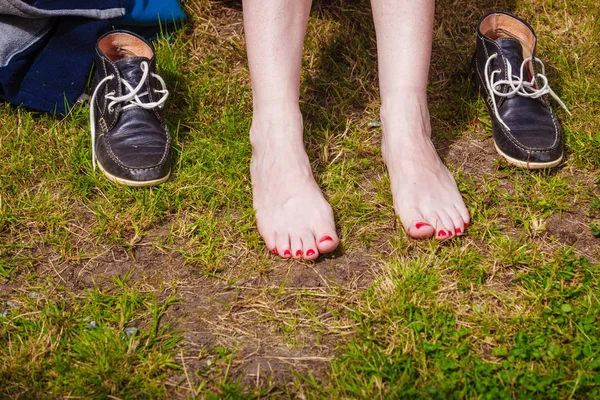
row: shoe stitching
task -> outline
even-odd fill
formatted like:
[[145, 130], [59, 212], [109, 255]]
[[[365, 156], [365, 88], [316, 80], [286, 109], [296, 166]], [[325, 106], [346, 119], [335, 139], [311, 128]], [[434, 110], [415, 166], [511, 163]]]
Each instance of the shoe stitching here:
[[[111, 126], [107, 126], [107, 130], [112, 129], [118, 120], [117, 115], [120, 111], [118, 108], [116, 108], [114, 112], [112, 117], [110, 111], [108, 117]], [[111, 68], [112, 70], [112, 75], [114, 75], [117, 82], [115, 90], [118, 96], [121, 96], [121, 92], [120, 77], [117, 70], [115, 68]], [[106, 58], [102, 56], [102, 60], [104, 68], [104, 77], [109, 75], [107, 66]], [[105, 96], [104, 95], [103, 116], [107, 110], [108, 102], [109, 99]], [[104, 92], [106, 92], [110, 85], [109, 81], [103, 89]], [[110, 63], [107, 64], [111, 67], [113, 66]], [[121, 106], [119, 105], [116, 106], [119, 107]]]
[[486, 94], [486, 103], [487, 103], [491, 102], [490, 95], [486, 86], [484, 85], [483, 84], [484, 80], [481, 74], [479, 64], [477, 61], [475, 62], [476, 66], [478, 75], [480, 80], [480, 85], [479, 83], [480, 88], [483, 88]]
[[[558, 142], [558, 137], [556, 129], [556, 124], [555, 127], [555, 142], [552, 146], [546, 150], [538, 150], [525, 146], [518, 142], [516, 138], [502, 126], [500, 126], [501, 130], [510, 141], [517, 147], [522, 150], [532, 153], [549, 153], [556, 150]], [[554, 117], [553, 120], [554, 122]]]
[[517, 147], [521, 150], [524, 150], [528, 152], [537, 153], [549, 153], [555, 150], [559, 142], [559, 137], [558, 128], [555, 122], [555, 118], [554, 113], [550, 112], [555, 129], [555, 138], [554, 142], [552, 146], [546, 150], [537, 150], [534, 148], [529, 147], [522, 144], [508, 131], [500, 124], [501, 130], [510, 141]]
[[[116, 83], [115, 87], [115, 91], [118, 97], [122, 96], [121, 83], [121, 77], [118, 71], [110, 62], [108, 63], [106, 61], [106, 57], [102, 56], [101, 60], [102, 59], [104, 67], [104, 76], [108, 76], [108, 70], [106, 67], [107, 64], [109, 65], [113, 75], [115, 76]], [[117, 104], [112, 114], [115, 116], [111, 116], [109, 111], [110, 129], [112, 129], [116, 124], [118, 119], [117, 116], [120, 112], [121, 105]], [[108, 101], [109, 99], [104, 95], [104, 106], [103, 110], [107, 110]], [[110, 84], [109, 82], [104, 89], [105, 92]]]
[[169, 132], [166, 126], [162, 126], [163, 130], [167, 139], [167, 142], [162, 156], [159, 162], [156, 166], [152, 167], [140, 168], [134, 168], [124, 165], [112, 149], [112, 147], [109, 138], [110, 132], [106, 132], [106, 134], [99, 137], [100, 140], [102, 136], [105, 136], [106, 147], [108, 151], [109, 155], [114, 162], [121, 167], [130, 171], [143, 170], [150, 170], [159, 168], [163, 166], [166, 162], [168, 158], [169, 151], [171, 144], [171, 137]]
[[[488, 41], [490, 44], [496, 48], [497, 52], [499, 52], [503, 63], [504, 65], [504, 69], [503, 73], [504, 75], [504, 79], [508, 79], [507, 76], [508, 67], [507, 66], [506, 57], [500, 46], [498, 46], [496, 42], [491, 40], [484, 36], [484, 40]], [[508, 92], [508, 88], [504, 88], [503, 94], [504, 93]], [[487, 52], [486, 50], [486, 54], [487, 56]], [[484, 47], [485, 49], [485, 44]]]
[[554, 113], [551, 109], [550, 112], [552, 118], [553, 124], [555, 128], [555, 143], [553, 144], [553, 148], [555, 146], [558, 146], [559, 143], [560, 133], [558, 122]]
[[105, 119], [102, 116], [99, 120], [99, 124], [101, 125], [101, 128], [104, 134], [108, 133], [108, 127], [107, 127]]
[[121, 167], [125, 169], [132, 170], [146, 170], [159, 168], [164, 165], [168, 158], [169, 151], [171, 144], [171, 136], [169, 131], [165, 124], [162, 127], [166, 137], [167, 141], [163, 154], [159, 162], [156, 166], [152, 167], [140, 168], [132, 168], [124, 165], [116, 155], [113, 151], [109, 140], [108, 138], [109, 134], [107, 131], [107, 135], [101, 135], [106, 137], [105, 143], [111, 157], [111, 159]]
[[110, 132], [106, 132], [106, 134], [100, 136], [97, 140], [101, 140], [105, 136], [105, 142], [109, 155], [114, 162], [118, 165], [123, 168], [131, 171], [142, 170], [149, 170], [156, 169], [161, 167], [167, 162], [169, 151], [171, 144], [171, 137], [167, 127], [163, 125], [162, 127], [166, 137], [167, 141], [163, 154], [159, 162], [156, 166], [152, 167], [140, 168], [134, 168], [124, 165], [121, 161], [116, 155], [112, 149], [110, 141], [108, 137], [110, 134]]
[[503, 37], [498, 39], [500, 41], [512, 41], [517, 43], [521, 45], [521, 41], [520, 41], [517, 39], [510, 37]]
[[481, 41], [482, 39], [482, 44], [484, 51], [486, 55], [486, 59], [490, 57], [489, 56], [487, 49], [485, 45], [484, 37], [482, 33], [480, 36]]
[[[475, 55], [475, 62], [478, 74], [480, 78], [480, 86], [483, 87], [487, 96], [485, 100], [488, 104], [492, 101], [490, 97], [494, 95], [493, 93], [489, 93], [489, 92], [485, 84], [484, 85], [484, 80], [482, 76], [481, 71], [479, 67], [479, 63], [477, 61], [477, 55]], [[489, 58], [487, 48], [484, 41], [483, 42], [483, 47], [487, 57]], [[506, 60], [505, 62], [504, 57], [502, 57], [503, 62], [505, 65], [505, 76], [507, 68], [506, 65]], [[503, 92], [504, 94], [509, 89], [505, 88]], [[482, 36], [481, 38], [489, 41], [490, 40]], [[490, 42], [490, 43], [495, 44], [495, 42], [491, 41]], [[499, 100], [503, 102], [503, 97]], [[498, 105], [501, 106], [501, 104]]]
[[[487, 58], [489, 59], [489, 54], [487, 50], [486, 41], [488, 42], [498, 50], [496, 51], [500, 53], [504, 66], [504, 76], [506, 80], [507, 69], [508, 69], [505, 58], [504, 54], [499, 46], [497, 46], [497, 43], [483, 35], [479, 36], [482, 40], [482, 45], [485, 52]], [[488, 103], [492, 101], [489, 97], [494, 95], [493, 93], [489, 93], [485, 84], [483, 86], [486, 90], [488, 97], [486, 100]], [[498, 106], [500, 107], [504, 102], [504, 98], [500, 97]], [[508, 88], [504, 88], [502, 93], [506, 93], [508, 90]], [[479, 69], [478, 70], [479, 75], [481, 78], [481, 73]], [[482, 84], [484, 81], [482, 78], [481, 80]]]
[[[106, 66], [106, 62], [104, 58], [102, 56], [101, 58], [102, 64], [104, 72], [104, 76], [108, 76], [108, 72]], [[102, 114], [106, 111], [108, 99], [107, 100], [106, 96], [102, 96], [104, 97], [104, 104], [102, 110], [103, 111]]]
[[[110, 145], [110, 141], [108, 139], [108, 133], [99, 137], [98, 140], [105, 139], [106, 147], [111, 158], [118, 166], [129, 171], [139, 171], [159, 169], [166, 164], [169, 146], [165, 146], [165, 151], [160, 161], [157, 165], [152, 167], [138, 168], [134, 168], [124, 165], [114, 153]], [[168, 140], [166, 144], [170, 145], [170, 140]]]
[[554, 113], [550, 112], [551, 117], [555, 128], [555, 138], [554, 142], [552, 146], [546, 150], [536, 150], [535, 148], [531, 148], [522, 144], [508, 131], [501, 125], [500, 126], [501, 130], [510, 141], [517, 147], [521, 150], [524, 150], [531, 153], [549, 153], [553, 151], [558, 147], [560, 134], [558, 128], [555, 117]]
[[[479, 77], [480, 77], [480, 86], [484, 89], [486, 93], [488, 98], [489, 98], [489, 93], [486, 86], [482, 84], [484, 80], [483, 80], [479, 66], [479, 63], [477, 59], [477, 50], [476, 48], [475, 59], [475, 63]], [[483, 40], [483, 36], [479, 36], [479, 37], [482, 41], [482, 46], [486, 55], [486, 58], [489, 58], [488, 52], [486, 47], [485, 45], [485, 41]], [[489, 101], [487, 98], [485, 102]]]

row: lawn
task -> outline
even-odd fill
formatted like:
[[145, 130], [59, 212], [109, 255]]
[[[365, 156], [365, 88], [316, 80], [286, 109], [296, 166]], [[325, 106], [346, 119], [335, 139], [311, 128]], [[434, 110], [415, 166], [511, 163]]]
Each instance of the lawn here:
[[[156, 42], [159, 72], [172, 92], [166, 110], [175, 150], [172, 179], [157, 188], [138, 189], [115, 186], [92, 168], [87, 106], [77, 107], [63, 120], [0, 103], [0, 399], [265, 398], [396, 398], [567, 399], [600, 398], [600, 47], [600, 5], [594, 0], [437, 1], [429, 95], [435, 145], [458, 182], [472, 219], [466, 235], [446, 242], [409, 239], [398, 226], [379, 146], [377, 69], [375, 39], [368, 0], [315, 0], [306, 41], [301, 91], [307, 149], [317, 181], [333, 207], [341, 243], [337, 252], [312, 262], [285, 261], [269, 253], [255, 227], [249, 177], [251, 102], [240, 1], [186, 0], [184, 4], [191, 21], [186, 27]], [[573, 113], [571, 117], [554, 104], [566, 137], [566, 162], [548, 171], [527, 171], [506, 165], [495, 153], [486, 105], [471, 91], [468, 66], [479, 18], [490, 9], [508, 10], [528, 20], [539, 38], [538, 57], [544, 61], [551, 86]]]

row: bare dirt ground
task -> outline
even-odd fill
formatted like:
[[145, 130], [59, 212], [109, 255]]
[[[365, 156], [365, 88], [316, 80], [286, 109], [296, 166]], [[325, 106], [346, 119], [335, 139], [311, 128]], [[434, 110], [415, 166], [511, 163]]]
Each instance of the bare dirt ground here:
[[[297, 375], [306, 376], [309, 371], [318, 379], [325, 376], [329, 368], [330, 358], [334, 356], [337, 343], [352, 333], [353, 321], [348, 318], [348, 311], [376, 276], [379, 263], [365, 252], [348, 252], [342, 255], [323, 259], [313, 265], [302, 265], [294, 262], [274, 261], [260, 273], [244, 274], [243, 266], [236, 263], [248, 256], [243, 254], [228, 262], [221, 276], [206, 276], [193, 265], [187, 264], [177, 252], [163, 249], [160, 228], [145, 237], [132, 248], [113, 246], [93, 250], [99, 255], [56, 263], [60, 256], [50, 248], [33, 249], [36, 261], [31, 272], [42, 277], [54, 277], [54, 282], [74, 293], [82, 293], [90, 287], [110, 285], [110, 279], [131, 274], [129, 282], [144, 292], [167, 293], [175, 289], [178, 293], [179, 303], [171, 306], [162, 322], [169, 324], [183, 333], [184, 340], [178, 361], [185, 364], [190, 376], [194, 376], [198, 371], [210, 375], [213, 367], [223, 368], [222, 361], [213, 359], [214, 349], [219, 347], [235, 354], [228, 362], [229, 377], [240, 380], [245, 385], [286, 387]], [[13, 282], [6, 281], [0, 285], [0, 298], [10, 298], [13, 293], [33, 290], [27, 280], [18, 279]], [[176, 385], [187, 378], [182, 374], [171, 377], [172, 384]], [[46, 295], [50, 298], [54, 295], [51, 289]]]

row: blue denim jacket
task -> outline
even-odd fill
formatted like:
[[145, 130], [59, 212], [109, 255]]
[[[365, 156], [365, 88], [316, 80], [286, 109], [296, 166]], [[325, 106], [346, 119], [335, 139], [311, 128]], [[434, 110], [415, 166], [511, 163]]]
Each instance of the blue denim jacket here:
[[141, 25], [157, 25], [159, 21], [183, 21], [186, 17], [176, 0], [75, 0], [0, 0], [0, 99], [32, 109], [64, 115], [84, 92], [93, 62], [95, 43], [98, 37], [119, 22], [119, 18], [127, 23]]

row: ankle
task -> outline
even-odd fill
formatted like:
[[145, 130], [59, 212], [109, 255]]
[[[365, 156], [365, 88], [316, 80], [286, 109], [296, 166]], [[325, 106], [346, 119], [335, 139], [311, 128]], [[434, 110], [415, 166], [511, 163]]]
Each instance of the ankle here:
[[426, 94], [413, 93], [403, 96], [397, 96], [391, 99], [383, 100], [380, 109], [380, 118], [387, 120], [394, 120], [400, 118], [409, 118], [414, 119], [415, 116], [420, 116], [429, 118], [428, 103]]
[[301, 115], [298, 101], [265, 101], [259, 102], [255, 101], [253, 104], [253, 119], [268, 120], [275, 120], [288, 117], [294, 115]]
[[250, 142], [253, 148], [262, 147], [267, 143], [274, 145], [281, 142], [285, 143], [296, 142], [302, 143], [303, 137], [303, 122], [302, 115], [298, 107], [289, 107], [285, 105], [280, 105], [266, 108], [255, 109], [253, 115], [252, 124], [250, 130]]
[[404, 95], [392, 96], [388, 96], [382, 100], [380, 111], [380, 118], [382, 125], [384, 135], [384, 139], [397, 136], [408, 137], [415, 135], [419, 132], [424, 133], [429, 137], [431, 132], [430, 123], [430, 117], [428, 107], [426, 92], [417, 90], [413, 91], [408, 90]]

